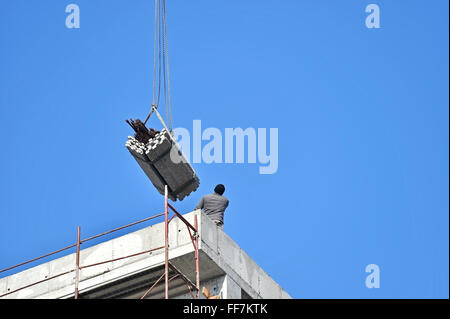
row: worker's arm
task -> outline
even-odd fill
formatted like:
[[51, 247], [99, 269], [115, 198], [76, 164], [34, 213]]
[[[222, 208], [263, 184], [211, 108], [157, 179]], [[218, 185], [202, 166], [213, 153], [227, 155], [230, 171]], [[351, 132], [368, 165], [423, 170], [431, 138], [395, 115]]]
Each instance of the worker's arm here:
[[195, 210], [200, 209], [202, 209], [204, 205], [204, 198], [203, 196], [195, 208]]

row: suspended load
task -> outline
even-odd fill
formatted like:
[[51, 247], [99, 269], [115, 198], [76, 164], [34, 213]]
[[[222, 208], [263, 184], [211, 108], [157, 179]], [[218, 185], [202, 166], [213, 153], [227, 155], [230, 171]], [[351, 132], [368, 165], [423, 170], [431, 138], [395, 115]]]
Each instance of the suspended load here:
[[[135, 132], [134, 137], [129, 137], [125, 145], [160, 194], [165, 195], [165, 185], [168, 185], [169, 198], [174, 201], [183, 199], [199, 187], [199, 179], [191, 166], [185, 158], [171, 133], [173, 128], [170, 77], [168, 51], [166, 11], [165, 0], [155, 0], [155, 27], [154, 50], [153, 81], [153, 98], [151, 110], [144, 122], [138, 119], [134, 120], [125, 120]], [[153, 129], [147, 129], [146, 124], [154, 112], [164, 128], [160, 132]], [[165, 103], [167, 125], [158, 111], [161, 102]], [[160, 99], [162, 94], [165, 99]]]
[[191, 166], [183, 155], [179, 147], [169, 132], [165, 128], [160, 132], [152, 129], [148, 130], [140, 120], [132, 121], [126, 121], [132, 126], [136, 133], [134, 137], [129, 136], [126, 143], [126, 147], [150, 180], [159, 193], [164, 195], [164, 186], [168, 185], [169, 198], [173, 201], [179, 200], [181, 201], [192, 192], [196, 191], [200, 184], [199, 179]]

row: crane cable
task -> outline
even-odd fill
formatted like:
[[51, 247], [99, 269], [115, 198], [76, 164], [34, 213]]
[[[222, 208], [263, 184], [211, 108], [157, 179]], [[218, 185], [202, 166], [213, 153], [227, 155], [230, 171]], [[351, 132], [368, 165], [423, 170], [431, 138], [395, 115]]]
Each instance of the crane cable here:
[[[166, 119], [171, 132], [173, 128], [172, 112], [171, 103], [172, 105], [171, 96], [170, 73], [168, 49], [167, 25], [165, 0], [155, 0], [155, 21], [154, 44], [154, 54], [153, 77], [153, 97], [151, 110], [144, 123], [146, 124], [151, 115], [158, 107], [160, 103], [161, 91], [161, 82], [163, 82], [164, 98], [164, 103], [166, 107]], [[157, 68], [158, 70], [158, 78], [157, 75]], [[165, 126], [164, 121], [162, 126]]]

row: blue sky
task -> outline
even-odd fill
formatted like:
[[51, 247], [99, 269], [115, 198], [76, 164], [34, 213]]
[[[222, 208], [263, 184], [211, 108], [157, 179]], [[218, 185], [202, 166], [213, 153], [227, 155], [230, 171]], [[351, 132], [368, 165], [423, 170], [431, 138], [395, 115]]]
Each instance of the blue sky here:
[[[202, 195], [211, 192], [216, 183], [225, 183], [230, 204], [225, 217], [225, 231], [269, 274], [295, 298], [449, 298], [449, 128], [448, 1], [301, 1], [293, 0], [167, 1], [174, 126], [192, 129], [193, 120], [200, 119], [203, 127], [230, 128], [279, 128], [279, 171], [274, 175], [259, 175], [257, 164], [193, 164], [202, 184], [199, 190], [175, 206], [185, 213], [192, 210]], [[0, 161], [0, 269], [74, 243], [77, 225], [81, 225], [83, 238], [162, 212], [163, 201], [123, 145], [132, 131], [123, 120], [146, 116], [152, 99], [153, 35], [153, 1], [49, 0], [44, 1], [0, 0], [0, 134], [3, 146]], [[381, 29], [367, 29], [365, 6], [376, 2], [381, 10]], [[67, 29], [65, 7], [72, 2], [80, 5], [81, 29]], [[365, 285], [367, 264], [380, 266], [380, 289], [368, 289]]]

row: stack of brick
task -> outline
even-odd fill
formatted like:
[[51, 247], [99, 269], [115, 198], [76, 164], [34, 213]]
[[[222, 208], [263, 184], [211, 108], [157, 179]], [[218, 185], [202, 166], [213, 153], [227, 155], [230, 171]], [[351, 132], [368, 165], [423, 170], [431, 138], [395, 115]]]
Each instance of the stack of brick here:
[[164, 194], [164, 185], [168, 185], [169, 198], [174, 201], [179, 200], [181, 201], [192, 192], [196, 191], [199, 186], [199, 179], [191, 166], [184, 157], [177, 144], [173, 142], [169, 132], [164, 129], [156, 134], [154, 138], [150, 138], [146, 144], [142, 143], [132, 137], [128, 137], [126, 144], [127, 148], [160, 194]]

